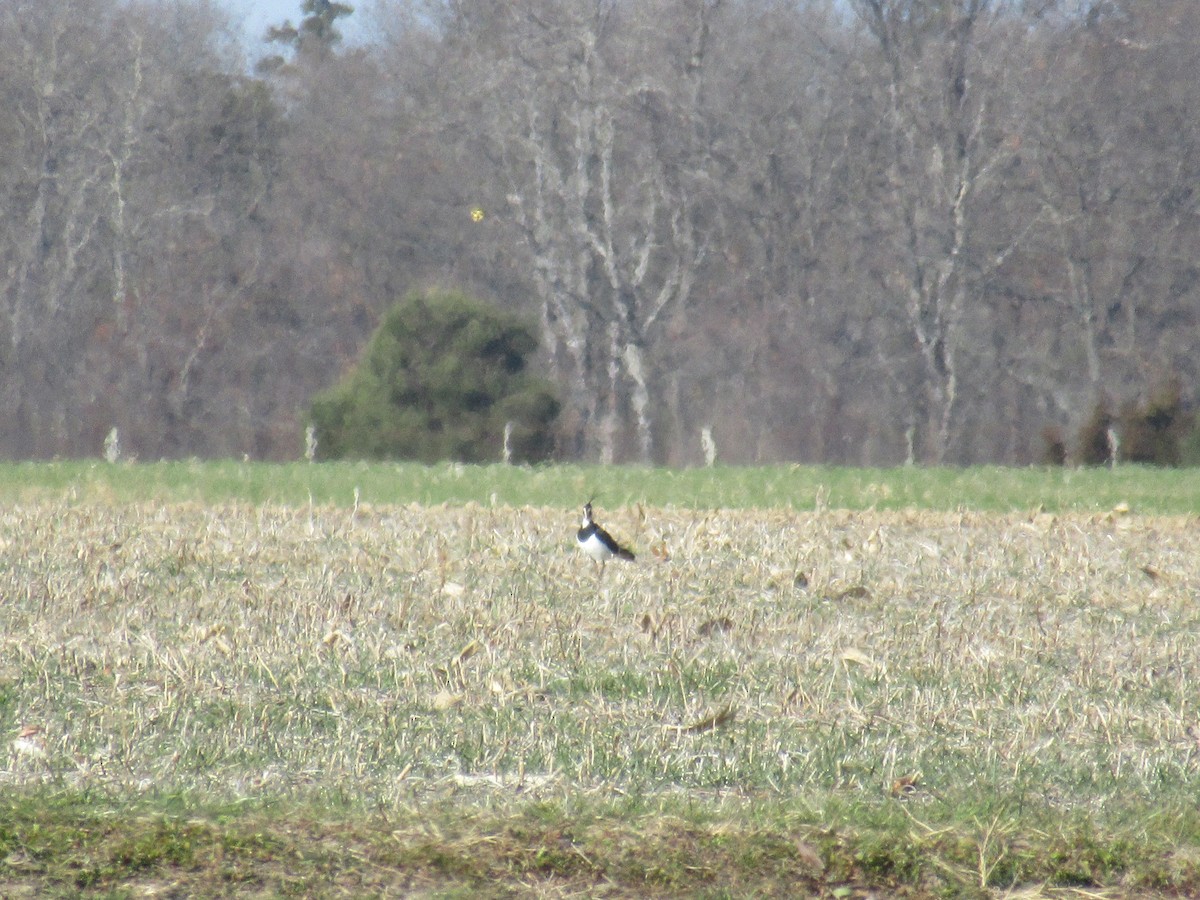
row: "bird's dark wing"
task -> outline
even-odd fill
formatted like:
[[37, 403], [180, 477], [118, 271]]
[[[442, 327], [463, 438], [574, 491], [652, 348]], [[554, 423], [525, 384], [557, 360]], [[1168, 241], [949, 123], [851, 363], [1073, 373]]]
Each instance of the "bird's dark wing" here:
[[631, 561], [635, 559], [634, 554], [628, 549], [620, 545], [613, 536], [599, 526], [595, 526], [597, 535], [604, 544], [613, 554], [619, 558]]

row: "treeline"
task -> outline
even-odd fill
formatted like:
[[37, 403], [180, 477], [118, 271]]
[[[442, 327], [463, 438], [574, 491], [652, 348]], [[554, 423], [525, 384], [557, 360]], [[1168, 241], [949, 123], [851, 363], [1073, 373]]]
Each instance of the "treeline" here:
[[360, 45], [345, 46], [338, 31], [366, 12], [326, 0], [304, 0], [259, 60], [210, 4], [201, 0], [44, 0], [0, 5], [0, 211], [0, 456], [97, 456], [115, 427], [124, 453], [140, 456], [300, 457], [310, 401], [350, 369], [385, 312], [412, 290], [461, 290], [539, 323], [543, 370], [560, 390], [558, 454], [564, 458], [700, 463], [707, 432], [722, 462], [798, 460], [856, 464], [1087, 461], [1127, 417], [1098, 411], [1146, 408], [1170, 389], [1180, 422], [1194, 413], [1200, 376], [1200, 3], [1184, 0], [500, 0], [377, 2]]

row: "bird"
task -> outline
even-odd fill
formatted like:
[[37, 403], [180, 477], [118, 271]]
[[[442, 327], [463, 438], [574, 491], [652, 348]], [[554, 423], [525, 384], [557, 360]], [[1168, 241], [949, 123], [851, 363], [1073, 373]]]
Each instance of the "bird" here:
[[584, 504], [582, 524], [577, 533], [577, 541], [580, 549], [603, 567], [609, 559], [616, 558], [631, 561], [635, 561], [635, 553], [622, 546], [602, 527], [594, 521], [591, 500]]

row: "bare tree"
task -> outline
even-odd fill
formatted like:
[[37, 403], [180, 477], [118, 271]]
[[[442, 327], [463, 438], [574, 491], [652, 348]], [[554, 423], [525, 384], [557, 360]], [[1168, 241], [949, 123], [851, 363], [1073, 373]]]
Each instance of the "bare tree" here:
[[20, 218], [10, 218], [0, 249], [7, 257], [0, 289], [7, 354], [3, 399], [12, 427], [3, 436], [3, 452], [18, 456], [97, 452], [112, 426], [121, 426], [124, 444], [136, 452], [170, 453], [195, 444], [185, 425], [197, 359], [218, 333], [222, 309], [238, 303], [246, 272], [227, 249], [254, 245], [246, 211], [262, 198], [262, 178], [255, 172], [262, 146], [235, 146], [255, 89], [240, 90], [236, 55], [227, 51], [221, 21], [203, 4], [84, 3], [56, 0], [0, 12], [0, 28], [13, 52], [1, 77], [13, 105], [13, 140], [2, 172], [4, 201]]
[[879, 124], [872, 149], [877, 155], [879, 176], [867, 214], [871, 225], [862, 248], [885, 302], [892, 302], [917, 352], [918, 369], [910, 373], [894, 347], [879, 359], [910, 397], [907, 424], [921, 459], [938, 464], [945, 460], [955, 433], [955, 416], [959, 400], [966, 306], [977, 296], [980, 276], [1012, 250], [1022, 231], [1003, 236], [997, 245], [982, 245], [979, 239], [996, 183], [1011, 162], [1016, 147], [995, 120], [998, 96], [1003, 87], [995, 51], [998, 41], [1019, 39], [1019, 29], [1005, 30], [1006, 4], [998, 0], [852, 0], [851, 4], [873, 40], [882, 65], [867, 62]]
[[[569, 415], [573, 421], [570, 451], [610, 461], [627, 453], [640, 460], [654, 459], [658, 386], [653, 353], [668, 313], [689, 306], [697, 266], [708, 249], [697, 223], [706, 174], [703, 83], [711, 22], [720, 5], [711, 0], [627, 6], [606, 0], [575, 0], [569, 3], [478, 4], [450, 25], [451, 38], [488, 55], [467, 68], [467, 86], [483, 119], [474, 126], [493, 138], [487, 151], [505, 185], [506, 221], [532, 261], [543, 332], [555, 376], [568, 387]], [[646, 23], [677, 22], [677, 38], [664, 49]]]
[[1190, 0], [809, 0], [803, 3], [705, 0], [380, 0], [376, 44], [344, 48], [335, 38], [349, 5], [304, 0], [300, 26], [276, 31], [288, 55], [251, 77], [212, 3], [149, 0], [50, 0], [0, 6], [0, 85], [10, 110], [0, 124], [0, 368], [0, 454], [96, 454], [114, 425], [126, 450], [143, 456], [218, 455], [290, 456], [299, 452], [307, 402], [349, 366], [386, 307], [415, 288], [456, 287], [538, 316], [550, 369], [568, 401], [565, 457], [698, 463], [714, 448], [723, 462], [806, 459], [854, 463], [1032, 461], [1043, 423], [1070, 429], [1102, 395], [1124, 404], [1174, 374], [1186, 399], [1196, 395], [1200, 139], [1197, 122], [1200, 6]]
[[60, 435], [67, 416], [63, 385], [79, 355], [81, 334], [87, 326], [78, 320], [91, 314], [70, 301], [87, 283], [96, 258], [104, 254], [97, 241], [105, 190], [110, 184], [109, 152], [115, 145], [98, 141], [94, 103], [103, 86], [116, 76], [103, 58], [82, 62], [91, 40], [74, 27], [77, 18], [89, 17], [102, 28], [107, 17], [102, 8], [58, 4], [30, 10], [9, 5], [0, 10], [0, 30], [9, 52], [4, 54], [0, 79], [10, 112], [5, 118], [7, 164], [3, 173], [3, 262], [0, 266], [0, 295], [4, 303], [3, 400], [8, 450], [22, 455], [45, 453]]
[[1026, 254], [1027, 276], [1021, 283], [1030, 303], [1041, 302], [1058, 319], [1057, 340], [1036, 370], [1054, 404], [1050, 418], [1076, 428], [1097, 404], [1131, 398], [1173, 373], [1186, 372], [1194, 380], [1196, 327], [1188, 309], [1194, 309], [1200, 279], [1187, 247], [1196, 246], [1199, 207], [1193, 186], [1200, 172], [1200, 132], [1188, 111], [1198, 99], [1193, 70], [1200, 61], [1194, 37], [1200, 30], [1200, 9], [1188, 2], [1092, 4], [1046, 35], [1039, 67], [1059, 74], [1032, 87], [1041, 97], [1041, 115], [1032, 118], [1025, 154], [1042, 212], [1036, 254]]

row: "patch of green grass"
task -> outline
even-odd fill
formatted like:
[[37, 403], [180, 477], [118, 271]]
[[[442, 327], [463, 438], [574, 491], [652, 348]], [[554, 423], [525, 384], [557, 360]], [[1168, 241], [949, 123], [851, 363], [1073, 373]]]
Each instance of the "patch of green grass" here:
[[686, 509], [832, 509], [1025, 511], [1029, 510], [1106, 512], [1124, 504], [1139, 513], [1200, 514], [1200, 481], [1192, 470], [1123, 466], [1116, 468], [847, 468], [816, 466], [728, 467], [681, 469], [563, 465], [532, 467], [489, 465], [342, 462], [280, 464], [226, 461], [192, 461], [116, 464], [87, 460], [0, 465], [0, 497], [11, 503], [44, 500], [130, 502], [173, 502], [323, 505], [466, 504], [555, 507], [573, 511], [591, 496], [602, 511], [634, 505]]
[[1103, 831], [1084, 821], [1029, 832], [1003, 820], [970, 821], [923, 806], [912, 811], [859, 805], [814, 813], [791, 801], [760, 804], [737, 801], [699, 807], [694, 802], [666, 801], [650, 807], [576, 799], [566, 802], [526, 801], [495, 811], [465, 809], [457, 803], [439, 802], [351, 816], [343, 810], [293, 804], [271, 809], [253, 805], [230, 811], [194, 804], [186, 819], [143, 802], [122, 806], [56, 793], [4, 804], [0, 811], [0, 885], [36, 885], [41, 896], [172, 891], [193, 896], [225, 895], [229, 890], [310, 896], [436, 891], [440, 897], [519, 886], [525, 892], [604, 892], [615, 897], [667, 893], [695, 896], [795, 896], [852, 897], [871, 892], [913, 897], [984, 896], [1028, 883], [1082, 889], [1092, 896], [1190, 895], [1200, 884], [1196, 858], [1171, 851], [1177, 837], [1144, 826]]

